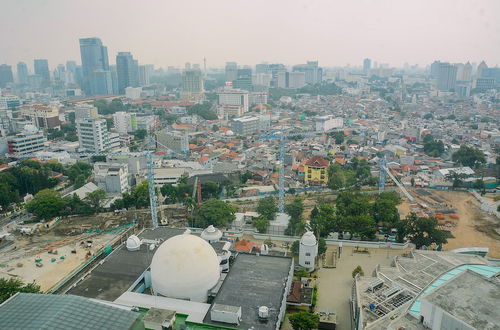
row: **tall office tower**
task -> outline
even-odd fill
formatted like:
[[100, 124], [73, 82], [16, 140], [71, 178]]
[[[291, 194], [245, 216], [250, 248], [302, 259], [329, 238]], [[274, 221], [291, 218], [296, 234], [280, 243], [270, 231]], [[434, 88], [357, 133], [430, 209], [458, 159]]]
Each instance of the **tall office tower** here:
[[84, 38], [79, 39], [82, 65], [82, 88], [87, 95], [102, 95], [111, 94], [112, 92], [111, 74], [109, 70], [109, 65], [107, 47], [104, 46], [99, 38]]
[[28, 71], [26, 63], [22, 62], [19, 62], [17, 65], [17, 77], [18, 83], [23, 85], [28, 83]]
[[65, 81], [65, 74], [66, 70], [64, 65], [63, 64], [59, 64], [56, 68], [55, 72], [54, 70], [54, 75], [55, 79], [63, 81]]
[[482, 62], [478, 65], [476, 73], [476, 78], [483, 78], [482, 74], [483, 70], [488, 68], [487, 64], [483, 61], [480, 61]]
[[109, 146], [109, 136], [105, 119], [84, 118], [76, 121], [77, 131], [79, 142], [80, 149], [90, 152], [100, 152], [106, 150]]
[[225, 78], [226, 82], [232, 82], [236, 80], [238, 76], [237, 70], [238, 72], [238, 67], [236, 62], [226, 62], [225, 71]]
[[13, 76], [11, 66], [10, 66], [6, 64], [2, 64], [1, 66], [0, 64], [0, 88], [3, 88], [7, 86], [7, 84], [12, 83], [13, 83]]
[[318, 67], [318, 61], [309, 61], [305, 64], [296, 65], [292, 68], [294, 72], [304, 72], [306, 77], [306, 83], [312, 85], [316, 84], [321, 83], [322, 79], [322, 69]]
[[182, 74], [182, 98], [195, 101], [199, 101], [203, 99], [204, 93], [203, 76], [201, 70], [194, 68], [192, 69], [190, 65], [186, 64], [186, 68], [184, 70]]
[[50, 84], [50, 74], [49, 70], [48, 61], [47, 59], [35, 59], [34, 62], [34, 70], [35, 74], [41, 76], [42, 78], [42, 84], [46, 86]]
[[277, 74], [277, 78], [276, 87], [280, 88], [289, 89], [287, 88], [294, 89], [301, 88], [305, 86], [306, 84], [305, 80], [306, 74], [303, 72], [280, 72]]
[[266, 63], [256, 64], [256, 74], [263, 73], [269, 73], [269, 64]]
[[368, 74], [368, 73], [371, 68], [371, 60], [367, 58], [366, 57], [363, 61], [363, 72], [364, 74]]
[[439, 74], [439, 69], [440, 61], [434, 61], [431, 65], [430, 67], [431, 73], [432, 78], [437, 79]]
[[464, 66], [463, 70], [462, 79], [464, 81], [471, 81], [472, 79], [472, 65], [468, 61]]
[[252, 69], [248, 67], [244, 67], [246, 68], [238, 69], [237, 72], [237, 78], [233, 81], [233, 85], [235, 89], [236, 88], [243, 89], [248, 91], [252, 90]]
[[145, 86], [150, 84], [150, 78], [154, 70], [154, 66], [152, 65], [143, 65], [139, 66], [139, 85], [141, 86]]
[[67, 61], [66, 64], [66, 70], [71, 72], [76, 73], [77, 65], [75, 61]]
[[118, 92], [120, 94], [124, 94], [126, 87], [139, 87], [139, 69], [137, 60], [135, 60], [130, 52], [119, 52], [116, 57], [116, 68], [117, 72]]
[[452, 91], [455, 89], [457, 72], [457, 67], [449, 63], [439, 63], [439, 69], [437, 83], [437, 89], [441, 91]]

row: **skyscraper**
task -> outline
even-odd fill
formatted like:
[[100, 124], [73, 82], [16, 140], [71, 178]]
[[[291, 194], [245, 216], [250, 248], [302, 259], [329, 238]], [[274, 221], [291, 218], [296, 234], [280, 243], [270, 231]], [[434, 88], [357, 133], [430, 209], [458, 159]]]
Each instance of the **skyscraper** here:
[[11, 66], [10, 66], [6, 64], [2, 64], [1, 66], [0, 64], [0, 88], [4, 88], [9, 83], [13, 83], [13, 76]]
[[439, 63], [439, 67], [437, 85], [437, 89], [441, 91], [454, 91], [456, 83], [457, 67], [449, 63]]
[[34, 70], [35, 74], [40, 76], [42, 78], [43, 84], [44, 85], [49, 85], [50, 83], [50, 74], [49, 70], [48, 61], [47, 59], [35, 59], [34, 62]]
[[190, 65], [186, 65], [186, 69], [183, 71], [182, 78], [182, 98], [184, 99], [199, 100], [203, 98], [204, 93], [203, 78], [201, 70], [195, 68], [191, 69]]
[[26, 63], [22, 62], [19, 62], [17, 65], [17, 79], [20, 85], [21, 84], [27, 84], [28, 80], [28, 71]]
[[483, 77], [482, 73], [484, 69], [488, 68], [487, 63], [486, 65], [485, 61], [480, 61], [482, 62], [478, 65], [476, 73], [476, 78], [483, 78]]
[[116, 57], [116, 62], [118, 89], [118, 94], [124, 94], [126, 87], [137, 87], [139, 84], [139, 68], [137, 60], [134, 60], [130, 52], [119, 52]]
[[318, 61], [307, 61], [307, 63], [305, 64], [296, 65], [293, 67], [293, 71], [296, 72], [304, 72], [305, 74], [306, 79], [306, 83], [312, 85], [316, 84], [321, 83], [322, 79], [322, 69], [318, 67]]
[[435, 61], [431, 64], [430, 68], [431, 72], [431, 76], [435, 79], [437, 79], [439, 74], [439, 67], [441, 62], [439, 61]]
[[364, 74], [368, 74], [368, 73], [371, 68], [371, 60], [367, 58], [366, 57], [363, 61], [363, 72]]
[[244, 67], [246, 68], [238, 69], [237, 72], [237, 77], [233, 82], [233, 86], [236, 88], [243, 89], [248, 91], [252, 90], [252, 69], [248, 67]]
[[107, 47], [104, 46], [99, 38], [84, 38], [79, 39], [82, 65], [83, 80], [82, 85], [84, 92], [88, 95], [103, 95], [112, 93], [111, 74], [109, 70], [109, 64], [107, 51]]
[[230, 82], [232, 82], [237, 79], [237, 74], [238, 76], [237, 70], [238, 72], [238, 67], [236, 62], [226, 62], [225, 71], [225, 81]]
[[472, 79], [472, 66], [469, 61], [464, 66], [462, 78], [463, 81], [471, 81]]

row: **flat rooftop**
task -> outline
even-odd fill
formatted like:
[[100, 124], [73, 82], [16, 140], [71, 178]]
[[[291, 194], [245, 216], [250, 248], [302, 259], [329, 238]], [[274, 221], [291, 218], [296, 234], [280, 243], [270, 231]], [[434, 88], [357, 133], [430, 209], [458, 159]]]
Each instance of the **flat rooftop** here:
[[[253, 327], [256, 329], [275, 329], [279, 312], [285, 292], [285, 287], [293, 261], [288, 257], [254, 255], [252, 254], [239, 253], [234, 262], [229, 272], [218, 293], [213, 301], [213, 305], [218, 304], [241, 307], [242, 311], [242, 319], [238, 328], [245, 329], [249, 329]], [[265, 322], [261, 322], [258, 317], [258, 308], [266, 305], [269, 309], [269, 319]], [[235, 325], [211, 321], [209, 312], [204, 319], [204, 323], [227, 327], [234, 327]]]
[[[150, 251], [147, 244], [142, 244], [139, 251], [128, 251], [124, 245], [122, 245], [105, 259], [103, 263], [98, 266], [84, 279], [71, 289], [66, 293], [91, 298], [95, 298], [109, 301], [113, 301], [125, 292], [150, 265], [151, 261], [156, 250]], [[155, 229], [146, 229], [138, 236], [142, 239], [159, 240], [165, 241], [169, 238], [183, 233], [184, 229], [160, 227]]]
[[421, 298], [439, 307], [448, 313], [477, 329], [500, 329], [500, 315], [498, 312], [498, 307], [500, 303], [500, 282], [495, 278], [490, 279], [470, 270], [465, 270], [438, 288], [425, 295]]

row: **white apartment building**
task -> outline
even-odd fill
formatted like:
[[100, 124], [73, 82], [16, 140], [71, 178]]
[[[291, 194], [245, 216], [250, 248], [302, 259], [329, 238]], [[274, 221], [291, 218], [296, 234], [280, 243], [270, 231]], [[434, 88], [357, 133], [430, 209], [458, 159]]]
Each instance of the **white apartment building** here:
[[125, 90], [125, 94], [126, 98], [131, 99], [140, 99], [142, 95], [142, 87], [126, 87]]
[[241, 115], [249, 111], [249, 92], [245, 90], [237, 89], [226, 87], [221, 90], [218, 94], [218, 112], [220, 117], [226, 117], [232, 116], [237, 114]]
[[131, 119], [131, 113], [121, 111], [113, 114], [113, 123], [114, 127], [118, 133], [122, 135], [126, 135], [128, 132], [132, 132], [133, 131]]
[[250, 92], [249, 95], [249, 104], [260, 105], [264, 105], [268, 103], [268, 93], [266, 92]]
[[7, 143], [8, 152], [9, 156], [16, 157], [34, 153], [43, 150], [45, 147], [45, 143], [47, 140], [43, 134], [33, 125], [27, 125], [22, 132], [8, 138]]
[[76, 121], [77, 131], [79, 141], [80, 149], [89, 152], [100, 152], [105, 150], [109, 148], [109, 136], [105, 119], [99, 119], [85, 118]]
[[89, 104], [78, 104], [75, 108], [75, 120], [78, 120], [86, 118], [92, 118], [97, 119], [98, 117], [98, 112], [97, 108]]
[[327, 115], [325, 116], [320, 116], [315, 118], [315, 130], [318, 132], [324, 132], [337, 128], [342, 128], [343, 126], [343, 118], [335, 118], [335, 117], [331, 115]]
[[241, 136], [249, 135], [255, 133], [260, 130], [260, 125], [261, 121], [259, 117], [251, 116], [244, 116], [246, 117], [236, 118], [232, 119], [231, 124], [231, 130], [237, 135], [243, 135]]
[[178, 153], [187, 152], [189, 149], [189, 143], [187, 134], [182, 133], [178, 131], [167, 131], [165, 128], [157, 133], [157, 144], [158, 142], [157, 150], [162, 151], [167, 151], [171, 150]]
[[94, 172], [95, 182], [99, 188], [104, 190], [108, 193], [124, 193], [130, 189], [129, 180], [128, 165], [119, 163], [112, 163], [96, 162], [94, 165]]

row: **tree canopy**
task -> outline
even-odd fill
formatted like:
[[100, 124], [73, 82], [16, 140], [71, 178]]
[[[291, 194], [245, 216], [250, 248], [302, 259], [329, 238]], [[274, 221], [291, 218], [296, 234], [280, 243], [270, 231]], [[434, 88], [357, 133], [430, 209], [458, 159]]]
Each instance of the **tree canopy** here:
[[424, 151], [428, 156], [435, 157], [439, 157], [444, 151], [444, 144], [442, 141], [434, 139], [431, 134], [426, 134], [423, 140], [424, 150]]
[[464, 166], [468, 166], [473, 168], [478, 167], [486, 163], [486, 158], [483, 152], [476, 148], [463, 145], [462, 144], [457, 152], [453, 153], [452, 158], [453, 162], [460, 164]]
[[57, 216], [61, 215], [65, 207], [65, 202], [61, 197], [59, 193], [51, 189], [45, 189], [38, 192], [35, 196], [33, 200], [29, 201], [26, 205], [27, 210], [35, 215], [39, 218], [45, 220], [49, 220]]
[[0, 278], [0, 304], [2, 303], [15, 294], [19, 292], [26, 293], [40, 293], [40, 286], [33, 283], [25, 284], [19, 279], [9, 278], [11, 279]]
[[320, 321], [319, 315], [304, 311], [300, 311], [289, 316], [289, 320], [294, 330], [308, 330], [317, 329], [319, 325], [319, 319]]
[[258, 205], [256, 209], [257, 212], [264, 218], [268, 220], [273, 220], [278, 209], [275, 198], [273, 196], [269, 196], [264, 198], [259, 199]]
[[416, 245], [417, 249], [421, 248], [423, 246], [429, 247], [433, 244], [440, 245], [447, 243], [446, 234], [437, 228], [438, 223], [435, 218], [418, 217], [415, 213], [410, 213], [406, 218], [399, 223], [398, 234], [398, 239], [401, 240], [405, 236], [410, 239], [411, 242]]
[[285, 212], [291, 217], [287, 228], [284, 233], [287, 235], [293, 236], [302, 234], [305, 230], [305, 223], [302, 218], [302, 214], [304, 210], [303, 198], [296, 196], [293, 201], [285, 206]]
[[231, 223], [235, 218], [236, 207], [227, 202], [219, 200], [212, 199], [205, 202], [197, 209], [195, 219], [195, 223], [197, 227], [205, 228], [210, 225], [213, 225], [220, 228], [224, 228]]

